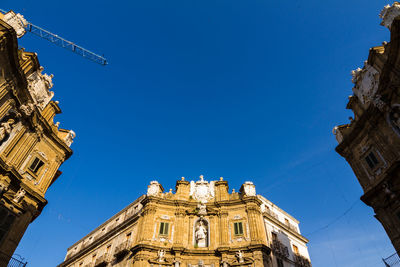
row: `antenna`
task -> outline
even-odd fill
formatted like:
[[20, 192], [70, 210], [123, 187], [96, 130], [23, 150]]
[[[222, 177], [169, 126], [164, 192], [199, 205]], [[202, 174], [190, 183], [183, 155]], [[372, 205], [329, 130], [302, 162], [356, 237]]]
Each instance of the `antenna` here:
[[[8, 16], [7, 17], [10, 21], [6, 21], [15, 29], [14, 25], [15, 26], [23, 27], [24, 29], [22, 33], [16, 30], [18, 37], [24, 36], [25, 30], [44, 39], [56, 45], [66, 49], [79, 55], [92, 61], [102, 65], [107, 65], [108, 63], [104, 57], [94, 53], [78, 45], [46, 30], [29, 22], [24, 19], [22, 15], [16, 14], [12, 11], [8, 12], [1, 9], [0, 8], [0, 12], [4, 14], [4, 17]], [[10, 14], [10, 16], [6, 15]]]

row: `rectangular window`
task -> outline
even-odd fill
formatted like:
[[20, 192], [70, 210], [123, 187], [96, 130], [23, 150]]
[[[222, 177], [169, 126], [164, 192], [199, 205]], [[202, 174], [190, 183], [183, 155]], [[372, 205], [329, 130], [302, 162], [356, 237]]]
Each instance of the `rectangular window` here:
[[280, 267], [284, 267], [282, 259], [278, 258], [277, 259], [277, 266]]
[[32, 162], [30, 166], [29, 167], [29, 168], [33, 173], [37, 174], [40, 169], [44, 164], [44, 162], [40, 160], [40, 159], [36, 157]]
[[234, 225], [234, 234], [237, 235], [243, 235], [243, 223], [241, 222], [235, 222]]
[[160, 225], [159, 234], [162, 235], [168, 235], [169, 225], [169, 223], [163, 222], [161, 222]]
[[370, 169], [374, 169], [379, 163], [378, 159], [376, 157], [373, 152], [370, 152], [365, 159], [365, 160], [367, 163]]

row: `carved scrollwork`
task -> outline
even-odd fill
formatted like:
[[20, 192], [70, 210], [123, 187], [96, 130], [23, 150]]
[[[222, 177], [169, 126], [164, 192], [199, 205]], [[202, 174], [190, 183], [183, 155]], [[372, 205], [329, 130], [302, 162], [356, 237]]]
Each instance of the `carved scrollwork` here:
[[42, 66], [40, 69], [33, 73], [29, 76], [27, 77], [28, 83], [28, 89], [37, 106], [41, 109], [43, 110], [44, 108], [50, 101], [53, 97], [55, 93], [49, 90], [53, 87], [53, 83], [52, 81], [53, 75], [42, 74], [43, 70], [44, 70]]

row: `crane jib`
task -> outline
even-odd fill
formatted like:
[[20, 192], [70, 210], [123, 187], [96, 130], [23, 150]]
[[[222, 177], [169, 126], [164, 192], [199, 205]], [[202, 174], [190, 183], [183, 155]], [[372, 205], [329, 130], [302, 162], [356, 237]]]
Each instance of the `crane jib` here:
[[[66, 49], [92, 61], [99, 64], [103, 65], [107, 65], [108, 63], [104, 57], [90, 51], [82, 47], [77, 45], [74, 43], [63, 38], [44, 29], [29, 22], [25, 28], [27, 31], [42, 38], [51, 42], [56, 45]], [[0, 10], [1, 13], [5, 14], [8, 12], [1, 9]]]

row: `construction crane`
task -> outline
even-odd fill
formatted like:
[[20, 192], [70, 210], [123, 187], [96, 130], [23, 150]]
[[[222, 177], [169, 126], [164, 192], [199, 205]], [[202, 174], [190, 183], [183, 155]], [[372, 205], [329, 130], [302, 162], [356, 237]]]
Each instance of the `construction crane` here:
[[108, 63], [104, 57], [94, 53], [78, 45], [46, 30], [27, 21], [24, 18], [21, 14], [17, 14], [12, 11], [8, 12], [0, 9], [0, 18], [6, 21], [11, 26], [16, 30], [18, 38], [24, 36], [25, 32], [29, 32], [49, 41], [54, 44], [77, 54], [96, 63], [103, 65], [107, 65]]

